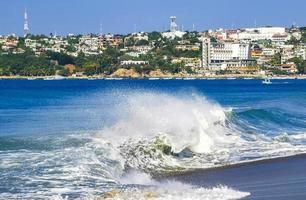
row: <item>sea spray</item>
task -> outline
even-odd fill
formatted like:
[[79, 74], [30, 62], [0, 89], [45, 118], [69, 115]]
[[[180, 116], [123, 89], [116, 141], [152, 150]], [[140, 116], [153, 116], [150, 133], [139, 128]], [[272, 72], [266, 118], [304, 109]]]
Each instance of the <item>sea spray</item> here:
[[[119, 120], [115, 125], [102, 131], [101, 135], [110, 139], [114, 143], [121, 143], [129, 139], [133, 139], [138, 140], [155, 138], [158, 135], [162, 134], [166, 135], [165, 142], [172, 147], [172, 153], [179, 153], [185, 149], [189, 149], [197, 153], [210, 153], [212, 150], [215, 137], [216, 137], [226, 131], [222, 125], [224, 124], [226, 119], [224, 109], [218, 105], [198, 96], [193, 96], [186, 99], [181, 99], [177, 97], [165, 94], [157, 93], [142, 93], [141, 95], [132, 93], [127, 97], [125, 105], [121, 105], [118, 115]], [[121, 120], [120, 116], [126, 116]]]
[[174, 95], [159, 92], [145, 91], [136, 91], [131, 92], [125, 91], [116, 110], [117, 122], [111, 126], [102, 130], [96, 137], [100, 137], [109, 141], [118, 150], [125, 161], [125, 167], [128, 169], [139, 169], [149, 173], [156, 173], [173, 172], [196, 169], [197, 168], [207, 168], [232, 164], [281, 156], [285, 154], [290, 155], [305, 151], [305, 147], [279, 141], [275, 141], [259, 134], [247, 134], [240, 126], [243, 122], [235, 123], [236, 117], [235, 111], [231, 108], [222, 107], [218, 104], [209, 100], [203, 96], [193, 92], [189, 95], [182, 95], [178, 94]]
[[[16, 199], [48, 198], [53, 195], [85, 198], [89, 196], [97, 197], [113, 190], [119, 190], [125, 196], [120, 199], [133, 199], [149, 193], [161, 187], [161, 192], [156, 195], [155, 199], [237, 199], [248, 194], [237, 191], [223, 186], [212, 188], [205, 188], [190, 186], [179, 191], [171, 189], [163, 189], [163, 183], [154, 181], [150, 175], [181, 172], [201, 168], [208, 168], [252, 161], [299, 154], [306, 152], [305, 144], [297, 142], [305, 137], [288, 134], [289, 139], [283, 140], [256, 132], [246, 132], [243, 126], [250, 126], [249, 122], [234, 109], [223, 107], [216, 103], [208, 100], [200, 94], [184, 93], [171, 94], [162, 92], [142, 91], [120, 91], [108, 93], [109, 99], [117, 99], [109, 105], [114, 119], [112, 124], [93, 134], [88, 132], [46, 136], [42, 139], [37, 137], [30, 140], [31, 148], [28, 148], [23, 139], [16, 138], [13, 146], [6, 147], [1, 150], [1, 160], [0, 167], [2, 180], [10, 176], [11, 180], [8, 184], [14, 191], [7, 189], [0, 194], [0, 198], [5, 199], [12, 197]], [[22, 178], [15, 184], [16, 174]], [[4, 144], [12, 144], [1, 139]], [[94, 95], [97, 100], [99, 95]], [[133, 169], [136, 173], [130, 173]], [[173, 181], [170, 185], [176, 185]], [[148, 191], [142, 189], [148, 187]]]

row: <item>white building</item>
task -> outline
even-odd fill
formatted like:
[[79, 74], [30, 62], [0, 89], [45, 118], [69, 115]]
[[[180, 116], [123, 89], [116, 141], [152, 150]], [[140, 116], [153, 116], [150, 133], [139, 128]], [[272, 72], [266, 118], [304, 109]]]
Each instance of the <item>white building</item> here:
[[297, 49], [296, 52], [297, 57], [302, 57], [305, 61], [306, 59], [306, 48], [299, 48], [301, 49]]
[[286, 28], [282, 27], [260, 27], [258, 28], [246, 28], [245, 31], [250, 32], [257, 32], [261, 34], [265, 34], [269, 35], [268, 34], [272, 35], [277, 34], [285, 34], [286, 32]]
[[276, 49], [272, 48], [263, 48], [262, 51], [262, 55], [265, 56], [274, 56], [276, 52]]
[[235, 63], [241, 63], [243, 62], [241, 61], [247, 62], [251, 57], [251, 53], [250, 44], [246, 43], [228, 42], [216, 43], [212, 43], [209, 38], [208, 40], [207, 38], [203, 40], [202, 62], [202, 65], [205, 70], [210, 70], [215, 67], [219, 68], [217, 69], [223, 69], [219, 67], [222, 66], [228, 66], [229, 63], [233, 63], [235, 60]]
[[133, 46], [128, 48], [130, 49], [137, 52], [141, 54], [146, 54], [153, 49], [153, 47], [148, 45], [144, 45], [140, 46]]
[[124, 61], [121, 61], [121, 65], [145, 65], [149, 63], [146, 61], [139, 61], [128, 60]]
[[266, 40], [270, 40], [275, 43], [282, 44], [289, 40], [290, 40], [291, 36], [286, 32], [286, 28], [280, 27], [264, 27], [260, 28], [249, 28], [245, 29], [239, 33], [237, 33], [237, 39], [240, 40], [251, 41]]
[[173, 16], [171, 17], [170, 18], [170, 32], [166, 32], [162, 33], [162, 36], [169, 39], [173, 39], [177, 37], [180, 38], [181, 38], [187, 33], [182, 31], [177, 30], [178, 25], [176, 23], [176, 18], [177, 17]]

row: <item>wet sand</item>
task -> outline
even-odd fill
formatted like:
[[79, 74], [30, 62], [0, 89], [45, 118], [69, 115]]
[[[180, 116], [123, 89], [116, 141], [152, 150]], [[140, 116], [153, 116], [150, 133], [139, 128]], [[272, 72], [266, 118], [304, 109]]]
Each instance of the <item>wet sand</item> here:
[[200, 170], [190, 173], [183, 174], [178, 176], [172, 177], [173, 179], [199, 186], [212, 187], [219, 185], [226, 185], [238, 190], [251, 193], [251, 196], [244, 199], [253, 200], [265, 199], [274, 200], [287, 200], [291, 199], [298, 200], [306, 200], [306, 155], [300, 155], [284, 158], [280, 158], [271, 160], [249, 163], [207, 170]]

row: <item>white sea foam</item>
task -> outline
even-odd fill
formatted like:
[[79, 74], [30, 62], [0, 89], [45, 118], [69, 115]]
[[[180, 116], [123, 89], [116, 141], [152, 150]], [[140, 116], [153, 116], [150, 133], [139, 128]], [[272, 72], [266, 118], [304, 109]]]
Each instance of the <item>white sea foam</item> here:
[[[193, 200], [201, 200], [205, 199], [210, 200], [227, 200], [238, 199], [251, 195], [247, 192], [242, 192], [229, 188], [226, 186], [221, 186], [210, 188], [197, 187], [195, 186], [175, 181], [165, 181], [159, 182], [152, 179], [150, 175], [134, 170], [132, 170], [125, 175], [120, 180], [121, 184], [147, 186], [145, 187], [130, 187], [123, 189], [116, 189], [108, 191], [102, 195], [102, 199], [125, 200], [143, 200], [147, 199], [160, 200], [178, 200], [182, 199]], [[89, 197], [83, 199], [88, 200], [96, 199], [96, 196]]]
[[119, 121], [112, 126], [103, 130], [97, 135], [97, 138], [106, 139], [120, 151], [125, 160], [127, 166], [149, 172], [188, 170], [196, 168], [207, 168], [256, 160], [260, 160], [306, 152], [305, 146], [289, 143], [285, 141], [277, 141], [264, 135], [256, 134], [245, 134], [229, 120], [227, 118], [227, 113], [231, 112], [231, 108], [224, 108], [216, 103], [212, 102], [201, 96], [192, 94], [189, 98], [152, 92], [142, 92], [140, 93], [130, 93], [124, 96], [124, 103], [120, 105], [117, 113]]
[[[167, 182], [169, 183], [164, 183], [157, 186], [146, 188], [141, 189], [137, 188], [133, 188], [124, 190], [113, 190], [106, 193], [102, 195], [102, 199], [117, 200], [145, 200], [149, 199], [156, 200], [182, 200], [180, 199], [189, 200], [229, 200], [240, 199], [246, 197], [251, 194], [247, 192], [241, 192], [225, 186], [220, 186], [212, 188], [207, 188], [195, 187], [190, 185], [184, 184], [177, 182]], [[96, 195], [91, 197], [84, 198], [81, 200], [92, 200], [97, 199]]]
[[218, 124], [223, 125], [226, 119], [224, 109], [217, 104], [209, 102], [209, 101], [197, 96], [185, 99], [181, 99], [176, 97], [164, 94], [143, 93], [140, 95], [132, 94], [127, 97], [127, 101], [123, 108], [122, 106], [117, 116], [127, 116], [122, 119], [112, 127], [102, 131], [102, 137], [110, 139], [113, 144], [117, 143], [121, 144], [128, 139], [138, 140], [142, 138], [153, 138], [159, 134], [165, 135], [165, 142], [170, 145], [173, 153], [179, 153], [185, 149], [189, 149], [195, 153], [211, 153], [213, 149], [215, 140], [218, 140], [221, 135], [222, 138], [225, 131], [222, 126], [218, 126]]
[[[64, 198], [71, 193], [90, 198], [98, 194], [116, 189], [122, 191], [113, 199], [144, 199], [144, 195], [153, 193], [153, 199], [237, 199], [250, 195], [224, 186], [213, 188], [204, 188], [182, 184], [177, 182], [157, 182], [147, 174], [154, 173], [175, 172], [185, 170], [191, 170], [197, 168], [207, 168], [257, 160], [269, 159], [275, 157], [288, 156], [306, 152], [305, 145], [294, 143], [305, 139], [305, 135], [284, 135], [290, 139], [273, 138], [255, 133], [245, 133], [228, 119], [227, 115], [232, 112], [231, 108], [225, 108], [198, 95], [185, 96], [148, 92], [138, 92], [134, 93], [125, 93], [120, 99], [115, 113], [118, 120], [111, 126], [100, 131], [96, 134], [73, 135], [73, 140], [88, 141], [83, 144], [76, 146], [40, 151], [22, 150], [1, 152], [0, 170], [4, 171], [3, 177], [12, 177], [16, 174], [23, 179], [15, 187], [19, 194], [1, 193], [0, 198], [31, 199], [31, 197], [45, 197]], [[63, 136], [62, 140], [67, 139], [72, 136]], [[35, 189], [31, 188], [32, 184], [36, 185]]]

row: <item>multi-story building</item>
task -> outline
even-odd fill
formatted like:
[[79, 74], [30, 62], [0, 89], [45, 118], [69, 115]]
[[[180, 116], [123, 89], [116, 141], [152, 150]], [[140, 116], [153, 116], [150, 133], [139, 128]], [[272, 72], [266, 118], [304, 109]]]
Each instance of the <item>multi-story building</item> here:
[[230, 42], [211, 42], [209, 38], [208, 40], [207, 38], [203, 40], [202, 64], [202, 65], [206, 70], [210, 70], [214, 69], [217, 70], [225, 68], [228, 66], [237, 65], [245, 65], [252, 64], [253, 66], [254, 60], [251, 59], [250, 48], [250, 44], [246, 43]]
[[287, 41], [291, 39], [291, 35], [286, 32], [286, 28], [280, 27], [264, 27], [260, 28], [248, 28], [236, 34], [238, 35], [236, 36], [238, 40], [250, 41], [269, 40], [277, 44], [283, 44]]
[[179, 51], [199, 51], [200, 49], [200, 43], [192, 45], [179, 45], [175, 46], [175, 49]]

